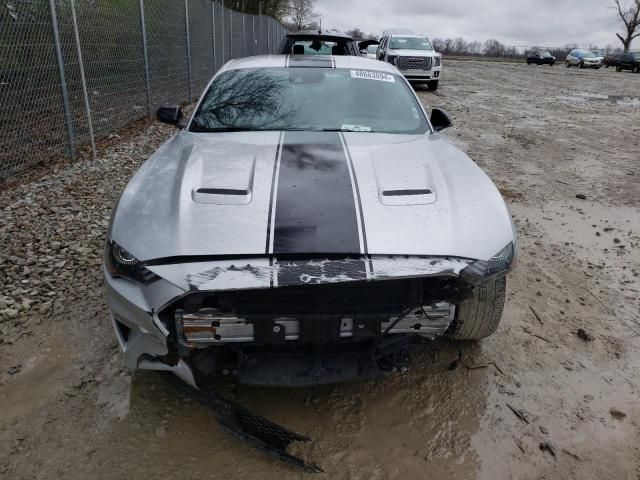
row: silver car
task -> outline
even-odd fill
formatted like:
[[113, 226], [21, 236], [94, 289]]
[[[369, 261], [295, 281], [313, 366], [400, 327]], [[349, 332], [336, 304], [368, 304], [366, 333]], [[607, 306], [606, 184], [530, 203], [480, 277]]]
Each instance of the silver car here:
[[598, 69], [602, 67], [603, 63], [604, 57], [597, 55], [592, 52], [584, 50], [578, 49], [574, 49], [567, 55], [566, 60], [566, 67], [577, 66], [580, 68], [594, 68]]
[[392, 30], [392, 33], [385, 32], [377, 51], [377, 58], [396, 66], [405, 77], [413, 83], [425, 83], [430, 90], [437, 90], [441, 76], [442, 68], [442, 59], [441, 54], [435, 51], [428, 38], [422, 35], [403, 33], [399, 34]]
[[125, 361], [129, 368], [171, 371], [194, 387], [200, 378], [228, 375], [243, 383], [267, 385], [314, 385], [382, 375], [405, 368], [410, 351], [445, 333], [456, 339], [480, 339], [495, 332], [503, 311], [507, 275], [516, 259], [516, 240], [511, 216], [496, 186], [474, 162], [438, 132], [451, 124], [447, 114], [435, 108], [429, 117], [405, 78], [390, 64], [355, 56], [263, 56], [231, 61], [214, 76], [190, 118], [183, 119], [180, 107], [160, 107], [157, 118], [180, 129], [135, 173], [115, 205], [107, 235], [104, 262], [106, 299]]

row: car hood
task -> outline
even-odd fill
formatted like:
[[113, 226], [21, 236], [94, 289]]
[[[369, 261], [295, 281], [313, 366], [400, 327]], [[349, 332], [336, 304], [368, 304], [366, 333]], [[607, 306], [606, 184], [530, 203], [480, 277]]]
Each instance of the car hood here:
[[218, 257], [233, 258], [291, 254], [316, 258], [322, 255], [396, 255], [453, 257], [488, 260], [512, 240], [514, 235], [510, 214], [500, 194], [492, 182], [476, 164], [439, 134], [418, 135], [318, 132], [265, 132], [197, 133], [182, 131], [170, 139], [138, 170], [124, 190], [115, 208], [109, 233], [109, 237], [142, 261], [191, 257]]

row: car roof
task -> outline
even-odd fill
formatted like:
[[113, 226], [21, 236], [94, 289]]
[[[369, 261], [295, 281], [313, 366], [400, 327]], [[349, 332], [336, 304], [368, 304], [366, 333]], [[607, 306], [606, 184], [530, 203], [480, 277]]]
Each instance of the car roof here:
[[307, 37], [337, 38], [341, 38], [351, 40], [353, 40], [353, 37], [347, 34], [342, 32], [329, 30], [325, 31], [311, 30], [305, 30], [287, 34], [286, 38], [294, 38], [298, 37], [302, 38]]
[[381, 72], [396, 73], [396, 68], [391, 64], [362, 56], [303, 55], [262, 55], [241, 58], [232, 60], [225, 64], [220, 71], [224, 71], [249, 68], [267, 68], [271, 67], [292, 68], [296, 68], [291, 65], [290, 59], [293, 58], [300, 61], [300, 66], [304, 66], [304, 60], [318, 64], [323, 60], [327, 60], [325, 68], [355, 69], [381, 71]]

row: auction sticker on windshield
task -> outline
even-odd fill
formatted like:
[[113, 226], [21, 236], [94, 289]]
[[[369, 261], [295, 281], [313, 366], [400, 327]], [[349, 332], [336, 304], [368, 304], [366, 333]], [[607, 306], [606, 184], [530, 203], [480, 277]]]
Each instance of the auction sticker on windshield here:
[[392, 83], [396, 81], [393, 75], [380, 72], [373, 71], [357, 70], [351, 70], [351, 76], [352, 78], [372, 80], [390, 82]]

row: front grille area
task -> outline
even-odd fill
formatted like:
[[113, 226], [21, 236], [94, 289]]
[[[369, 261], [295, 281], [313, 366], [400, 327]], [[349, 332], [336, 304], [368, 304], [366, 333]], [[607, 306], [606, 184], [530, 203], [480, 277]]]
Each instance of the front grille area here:
[[431, 69], [432, 59], [431, 57], [399, 56], [397, 62], [397, 66], [401, 71], [412, 70], [422, 70], [426, 71]]
[[272, 289], [213, 292], [195, 292], [183, 298], [160, 316], [166, 318], [171, 315], [179, 342], [189, 348], [201, 348], [228, 343], [283, 344], [287, 343], [324, 344], [345, 341], [358, 341], [379, 336], [403, 313], [409, 312], [388, 333], [416, 334], [432, 338], [443, 333], [453, 319], [455, 298], [459, 293], [453, 279], [432, 277], [427, 279], [406, 279], [369, 282], [356, 282], [288, 287]]

